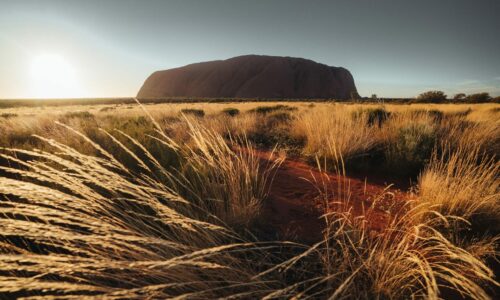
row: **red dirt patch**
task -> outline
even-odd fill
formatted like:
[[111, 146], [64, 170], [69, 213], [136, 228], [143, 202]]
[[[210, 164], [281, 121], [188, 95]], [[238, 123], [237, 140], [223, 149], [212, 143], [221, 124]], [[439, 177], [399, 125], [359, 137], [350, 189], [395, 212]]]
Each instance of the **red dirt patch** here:
[[[337, 174], [322, 172], [302, 161], [293, 159], [286, 159], [277, 169], [273, 180], [269, 187], [269, 197], [264, 206], [264, 217], [282, 237], [306, 243], [313, 243], [321, 240], [325, 223], [321, 217], [327, 209], [327, 205], [338, 202], [347, 203], [352, 206], [355, 215], [366, 214], [369, 227], [373, 230], [380, 230], [389, 219], [390, 215], [400, 207], [409, 197], [408, 193], [395, 188], [355, 178], [343, 176]], [[262, 151], [258, 151], [257, 154], [264, 162], [268, 163], [271, 153]]]

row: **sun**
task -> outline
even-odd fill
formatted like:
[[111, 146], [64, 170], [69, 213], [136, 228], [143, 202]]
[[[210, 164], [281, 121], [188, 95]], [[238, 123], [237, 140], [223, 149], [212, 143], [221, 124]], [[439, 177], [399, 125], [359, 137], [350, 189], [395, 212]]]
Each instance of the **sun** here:
[[81, 88], [77, 79], [76, 71], [73, 65], [66, 59], [62, 56], [57, 54], [42, 54], [33, 58], [31, 62], [30, 70], [32, 89], [32, 96], [36, 98], [68, 98], [81, 97]]

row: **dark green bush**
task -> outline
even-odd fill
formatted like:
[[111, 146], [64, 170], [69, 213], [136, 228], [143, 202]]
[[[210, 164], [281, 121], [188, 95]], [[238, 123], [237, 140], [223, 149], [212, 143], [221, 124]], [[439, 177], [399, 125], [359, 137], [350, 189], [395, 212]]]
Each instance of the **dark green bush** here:
[[275, 112], [277, 113], [273, 113], [266, 116], [266, 126], [270, 128], [275, 127], [273, 126], [278, 126], [281, 124], [287, 124], [295, 118], [288, 112]]
[[390, 112], [388, 112], [383, 108], [376, 108], [372, 109], [368, 109], [367, 111], [368, 117], [368, 125], [371, 126], [378, 125], [376, 126], [381, 127], [384, 122], [390, 117]]
[[224, 114], [232, 117], [237, 115], [241, 112], [236, 108], [226, 108], [221, 112]]
[[377, 108], [361, 109], [354, 112], [353, 113], [353, 118], [359, 118], [366, 113], [367, 117], [367, 124], [368, 126], [372, 126], [376, 125], [380, 128], [384, 122], [388, 120], [391, 115], [391, 113], [387, 111], [383, 108], [379, 107]]
[[269, 148], [276, 146], [281, 149], [284, 149], [290, 152], [297, 153], [305, 146], [305, 137], [294, 136], [291, 132], [291, 127], [294, 117], [290, 112], [284, 111], [276, 111], [261, 117], [262, 119], [257, 125], [254, 131], [249, 133], [248, 139], [260, 147]]
[[204, 117], [205, 115], [205, 114], [204, 110], [200, 109], [182, 109], [181, 112], [182, 113], [186, 115], [192, 115], [198, 117]]
[[420, 102], [439, 103], [444, 102], [447, 100], [447, 96], [444, 92], [440, 91], [428, 91], [421, 94], [416, 98], [416, 102]]
[[418, 174], [429, 160], [436, 140], [436, 132], [432, 126], [425, 124], [417, 124], [413, 123], [399, 129], [396, 139], [387, 147], [386, 154], [386, 162], [391, 169], [397, 173], [414, 176]]
[[468, 102], [475, 103], [479, 103], [488, 102], [492, 99], [488, 92], [484, 92], [483, 93], [479, 93], [468, 95], [465, 100]]
[[276, 105], [272, 106], [259, 106], [253, 109], [249, 110], [249, 112], [252, 112], [260, 114], [265, 114], [278, 111], [296, 111], [297, 109], [296, 107], [292, 107], [287, 105]]
[[453, 99], [457, 101], [461, 101], [465, 99], [466, 95], [467, 94], [462, 93], [458, 93], [456, 94], [455, 94]]

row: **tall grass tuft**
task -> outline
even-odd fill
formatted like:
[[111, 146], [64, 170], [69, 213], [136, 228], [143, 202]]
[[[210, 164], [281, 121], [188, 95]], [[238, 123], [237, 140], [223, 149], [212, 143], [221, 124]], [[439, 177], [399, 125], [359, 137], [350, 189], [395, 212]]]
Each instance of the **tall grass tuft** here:
[[[435, 220], [434, 226], [455, 243], [473, 252], [476, 256], [484, 259], [499, 257], [498, 246], [498, 236], [500, 232], [500, 192], [498, 175], [500, 168], [498, 161], [482, 154], [480, 145], [471, 151], [469, 148], [460, 148], [454, 151], [449, 150], [439, 154], [435, 152], [430, 163], [419, 179], [419, 196], [423, 208], [431, 210], [443, 218]], [[429, 213], [421, 214], [421, 218], [430, 218]]]
[[211, 213], [232, 226], [241, 226], [246, 227], [258, 217], [262, 201], [266, 198], [272, 171], [280, 161], [271, 159], [266, 163], [261, 162], [251, 144], [243, 137], [236, 137], [237, 141], [230, 138], [229, 144], [222, 134], [208, 129], [193, 119], [185, 118], [189, 131], [190, 141], [188, 145], [181, 146], [171, 139], [163, 139], [162, 143], [167, 146], [178, 151], [180, 156], [184, 158], [183, 162], [179, 171], [171, 174], [170, 179], [176, 192], [193, 201], [198, 206]]
[[378, 128], [367, 126], [369, 117], [365, 112], [354, 118], [352, 112], [348, 108], [342, 107], [334, 107], [336, 108], [324, 109], [314, 108], [309, 112], [300, 116], [295, 125], [295, 130], [305, 137], [307, 141], [303, 150], [306, 155], [319, 156], [334, 159], [335, 154], [330, 150], [334, 148], [339, 152], [346, 161], [353, 158], [366, 155], [379, 144], [379, 140], [376, 134]]
[[[214, 219], [247, 218], [263, 193], [261, 168], [257, 169], [250, 149], [246, 152], [233, 152], [219, 137], [211, 136], [216, 144], [207, 144], [206, 130], [192, 133], [198, 147], [185, 153], [196, 155], [189, 160], [193, 172], [200, 171], [198, 184], [210, 184], [204, 192], [208, 191], [204, 206], [181, 197], [170, 187], [162, 182], [152, 170], [151, 163], [163, 172], [168, 172], [148, 153], [149, 162], [142, 161], [128, 148], [110, 135], [111, 139], [137, 160], [142, 168], [141, 172], [131, 171], [101, 146], [76, 131], [74, 132], [97, 150], [99, 156], [89, 156], [54, 140], [36, 136], [54, 149], [50, 152], [46, 151], [15, 149], [3, 149], [0, 157], [7, 162], [0, 169], [4, 176], [0, 177], [0, 293], [2, 297], [39, 296], [80, 297], [85, 295], [112, 298], [166, 298], [178, 296], [193, 298], [207, 298], [240, 293], [246, 297], [260, 297], [275, 284], [267, 279], [253, 279], [258, 269], [266, 266], [267, 256], [256, 244], [243, 239], [223, 222], [214, 222]], [[246, 263], [245, 259], [260, 261], [259, 265]], [[205, 210], [211, 203], [216, 209]], [[203, 188], [192, 183], [191, 188]], [[220, 161], [226, 155], [226, 161]]]

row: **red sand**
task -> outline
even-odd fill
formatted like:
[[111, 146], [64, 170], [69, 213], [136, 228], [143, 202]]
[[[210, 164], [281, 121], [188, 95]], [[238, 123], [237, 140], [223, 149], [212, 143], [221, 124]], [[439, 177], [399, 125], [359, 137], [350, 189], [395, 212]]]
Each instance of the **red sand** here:
[[[350, 203], [356, 215], [369, 214], [368, 222], [370, 228], [374, 230], [380, 230], [389, 219], [391, 212], [405, 202], [404, 200], [409, 198], [409, 194], [393, 187], [388, 187], [376, 182], [385, 182], [381, 180], [366, 181], [361, 179], [321, 172], [302, 161], [293, 159], [286, 159], [276, 171], [274, 179], [269, 188], [269, 197], [264, 206], [264, 216], [282, 237], [306, 243], [311, 243], [321, 240], [325, 223], [321, 217], [326, 210], [326, 206], [335, 202]], [[269, 161], [271, 153], [259, 151], [258, 155], [265, 162]], [[321, 195], [322, 190], [327, 190], [327, 201]], [[371, 207], [376, 198], [376, 203]]]

